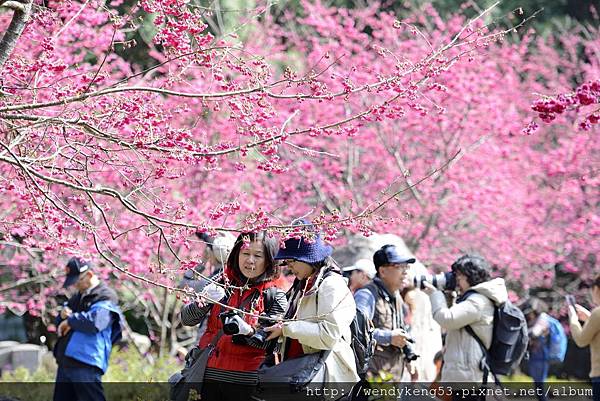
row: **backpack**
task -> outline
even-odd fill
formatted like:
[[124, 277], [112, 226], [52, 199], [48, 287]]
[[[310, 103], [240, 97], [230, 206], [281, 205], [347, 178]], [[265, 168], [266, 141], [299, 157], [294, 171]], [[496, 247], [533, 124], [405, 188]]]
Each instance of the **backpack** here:
[[[362, 377], [367, 372], [370, 360], [375, 352], [376, 342], [373, 336], [374, 328], [372, 320], [361, 310], [356, 308], [355, 316], [350, 325], [351, 335], [351, 339], [350, 343], [354, 356], [358, 375]], [[323, 275], [323, 279], [332, 273], [342, 274], [336, 270], [329, 270]], [[318, 303], [318, 290], [317, 292], [317, 305]]]
[[[497, 375], [508, 375], [519, 365], [526, 353], [529, 339], [527, 323], [524, 315], [520, 309], [508, 300], [500, 305], [495, 305], [492, 342], [489, 351], [470, 326], [465, 327], [468, 333], [474, 337], [484, 352], [486, 360], [486, 365], [484, 369], [484, 384], [486, 384], [488, 371], [491, 371], [497, 384], [500, 384]], [[463, 300], [467, 298], [469, 293], [475, 291], [467, 291], [463, 297]]]
[[545, 317], [549, 325], [549, 332], [545, 346], [545, 350], [549, 360], [552, 362], [563, 362], [566, 355], [568, 340], [562, 325], [558, 320], [551, 316], [547, 315]]
[[376, 342], [373, 336], [374, 326], [372, 320], [360, 309], [356, 307], [356, 314], [350, 326], [352, 338], [351, 343], [351, 347], [353, 351], [358, 374], [361, 376], [367, 373], [370, 360], [375, 352]]

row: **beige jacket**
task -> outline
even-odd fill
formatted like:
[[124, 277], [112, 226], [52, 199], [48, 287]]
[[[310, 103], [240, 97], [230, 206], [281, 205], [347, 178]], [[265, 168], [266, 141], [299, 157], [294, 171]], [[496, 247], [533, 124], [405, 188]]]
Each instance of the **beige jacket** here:
[[[325, 382], [330, 383], [338, 382], [353, 383], [359, 380], [356, 370], [354, 354], [350, 346], [351, 333], [350, 325], [354, 318], [356, 311], [354, 299], [342, 276], [338, 274], [331, 274], [322, 280], [321, 272], [314, 287], [306, 292], [303, 298], [299, 301], [297, 319], [304, 319], [283, 323], [283, 345], [286, 337], [297, 339], [301, 343], [304, 354], [313, 353], [322, 350], [332, 350], [325, 362], [326, 366]], [[286, 349], [282, 349], [280, 354], [284, 355]], [[318, 287], [318, 307], [316, 293]]]
[[473, 337], [466, 331], [465, 326], [470, 325], [488, 349], [491, 344], [493, 332], [494, 303], [499, 304], [506, 301], [508, 297], [504, 279], [496, 278], [472, 287], [468, 290], [474, 290], [476, 294], [471, 294], [467, 299], [448, 308], [445, 297], [441, 291], [437, 291], [430, 295], [433, 318], [441, 327], [447, 331], [444, 355], [444, 362], [441, 379], [446, 382], [482, 382], [483, 376], [481, 365], [484, 355], [482, 349]]
[[576, 315], [571, 316], [570, 323], [571, 334], [577, 346], [581, 347], [590, 346], [591, 360], [591, 366], [590, 377], [600, 377], [600, 306], [592, 310], [591, 315], [582, 327]]

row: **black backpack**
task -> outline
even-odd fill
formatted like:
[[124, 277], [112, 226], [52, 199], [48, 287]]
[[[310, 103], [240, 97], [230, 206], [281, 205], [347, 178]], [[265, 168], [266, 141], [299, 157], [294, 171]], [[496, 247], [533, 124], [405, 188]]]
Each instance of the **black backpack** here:
[[354, 355], [358, 374], [362, 377], [367, 372], [370, 360], [375, 352], [376, 342], [373, 336], [374, 326], [371, 319], [360, 309], [356, 307], [356, 315], [350, 326], [352, 338], [351, 341], [351, 345]]
[[[374, 326], [372, 321], [363, 311], [356, 307], [356, 314], [350, 326], [351, 334], [351, 339], [350, 344], [354, 354], [357, 372], [361, 377], [367, 372], [370, 360], [375, 352], [376, 342], [373, 336]], [[336, 273], [341, 274], [336, 270], [329, 270], [323, 275], [323, 279], [332, 273]], [[317, 304], [318, 302], [318, 291], [317, 293]]]
[[[489, 351], [470, 326], [466, 326], [467, 332], [474, 337], [484, 352], [486, 364], [484, 371], [484, 384], [486, 384], [488, 372], [492, 373], [497, 384], [501, 383], [496, 375], [508, 375], [518, 366], [523, 358], [526, 354], [529, 341], [527, 323], [524, 315], [520, 309], [507, 300], [507, 301], [499, 305], [495, 306], [492, 342]], [[467, 298], [469, 291], [463, 296], [463, 300]]]

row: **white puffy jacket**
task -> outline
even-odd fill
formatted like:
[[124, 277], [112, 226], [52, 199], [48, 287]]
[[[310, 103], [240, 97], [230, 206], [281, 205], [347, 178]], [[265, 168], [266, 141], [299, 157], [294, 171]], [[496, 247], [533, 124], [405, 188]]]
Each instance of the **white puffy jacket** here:
[[[327, 368], [324, 380], [328, 383], [356, 383], [359, 379], [356, 370], [354, 355], [349, 342], [351, 338], [350, 325], [354, 318], [356, 311], [354, 299], [342, 276], [338, 274], [331, 274], [323, 279], [319, 276], [316, 281], [317, 285], [310, 289], [299, 302], [296, 319], [304, 319], [283, 323], [283, 341], [287, 337], [295, 339], [299, 341], [305, 354], [331, 349], [332, 350], [325, 362]], [[316, 294], [318, 290], [318, 307]], [[281, 349], [283, 355], [285, 350]]]
[[447, 330], [444, 357], [444, 362], [441, 379], [445, 382], [483, 382], [483, 372], [480, 367], [484, 354], [476, 340], [466, 331], [465, 326], [470, 325], [488, 349], [491, 345], [493, 330], [494, 304], [498, 305], [506, 301], [508, 297], [504, 279], [496, 278], [474, 286], [468, 289], [477, 292], [470, 295], [463, 301], [448, 308], [444, 294], [439, 290], [430, 295], [433, 318], [441, 327]]

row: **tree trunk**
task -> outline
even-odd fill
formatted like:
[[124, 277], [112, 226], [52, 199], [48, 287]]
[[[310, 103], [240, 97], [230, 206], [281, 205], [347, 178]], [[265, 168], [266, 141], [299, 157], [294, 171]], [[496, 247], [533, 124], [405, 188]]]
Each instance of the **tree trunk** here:
[[15, 47], [19, 38], [23, 31], [31, 15], [32, 5], [32, 0], [23, 0], [21, 1], [5, 1], [7, 2], [0, 1], [1, 6], [15, 10], [14, 11], [13, 18], [0, 43], [0, 71], [3, 67], [5, 62], [7, 61]]

